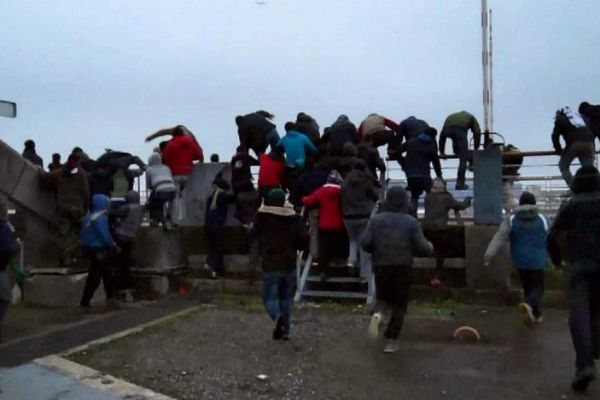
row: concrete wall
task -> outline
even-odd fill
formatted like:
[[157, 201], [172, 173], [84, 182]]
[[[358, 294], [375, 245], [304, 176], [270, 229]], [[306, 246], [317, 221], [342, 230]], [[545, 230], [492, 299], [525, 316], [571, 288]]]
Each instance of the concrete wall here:
[[20, 154], [0, 140], [0, 195], [8, 198], [10, 207], [16, 210], [16, 215], [11, 216], [11, 221], [15, 226], [18, 234], [25, 243], [25, 265], [29, 267], [56, 267], [58, 256], [56, 243], [58, 239], [56, 223], [56, 207], [54, 193], [50, 191], [42, 190], [40, 184], [40, 169], [22, 158]]

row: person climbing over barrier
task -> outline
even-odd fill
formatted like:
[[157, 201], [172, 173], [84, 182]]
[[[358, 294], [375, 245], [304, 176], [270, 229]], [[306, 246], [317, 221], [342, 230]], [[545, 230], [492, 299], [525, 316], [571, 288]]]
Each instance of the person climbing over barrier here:
[[393, 353], [399, 349], [398, 340], [403, 323], [407, 308], [412, 277], [412, 266], [414, 256], [429, 256], [433, 250], [433, 246], [425, 237], [417, 220], [408, 213], [410, 207], [407, 193], [402, 187], [391, 187], [388, 192], [380, 212], [371, 219], [361, 240], [361, 245], [365, 251], [372, 255], [372, 262], [375, 275], [376, 297], [375, 311], [372, 316], [368, 331], [371, 339], [378, 339], [380, 325], [385, 319], [391, 309], [389, 321], [384, 336], [385, 341], [383, 349], [384, 353]]
[[314, 208], [319, 208], [319, 247], [318, 251], [319, 255], [319, 268], [321, 271], [321, 280], [327, 280], [330, 273], [330, 265], [332, 260], [346, 245], [346, 232], [344, 227], [341, 206], [341, 186], [343, 179], [338, 171], [334, 170], [328, 176], [326, 184], [302, 199], [303, 205], [309, 209]]
[[438, 155], [438, 150], [435, 138], [437, 134], [436, 128], [427, 128], [424, 132], [400, 145], [397, 151], [397, 156], [401, 158], [403, 153], [407, 153], [402, 163], [407, 179], [407, 188], [411, 193], [411, 201], [412, 207], [411, 212], [413, 216], [417, 217], [418, 213], [418, 205], [419, 199], [423, 192], [429, 193], [432, 184], [431, 173], [431, 166], [432, 164], [437, 177], [442, 177], [442, 173], [440, 161]]
[[436, 267], [435, 272], [430, 281], [431, 287], [436, 287], [440, 286], [440, 275], [444, 265], [445, 258], [460, 256], [464, 257], [465, 251], [463, 241], [457, 234], [458, 227], [454, 226], [451, 229], [448, 224], [449, 220], [449, 211], [454, 211], [455, 218], [460, 224], [460, 211], [466, 210], [471, 205], [472, 197], [467, 197], [461, 201], [456, 200], [454, 196], [447, 191], [446, 184], [444, 180], [438, 177], [433, 180], [432, 189], [425, 197], [424, 204], [425, 211], [422, 226], [425, 236], [434, 244], [434, 253], [436, 260]]
[[467, 166], [467, 162], [469, 157], [469, 149], [468, 132], [471, 131], [474, 139], [474, 150], [478, 150], [481, 142], [481, 130], [477, 119], [470, 113], [466, 111], [461, 111], [449, 115], [445, 120], [439, 140], [439, 149], [441, 158], [445, 158], [445, 145], [448, 138], [452, 139], [453, 153], [459, 157], [459, 164], [455, 189], [458, 190], [466, 190], [468, 187], [465, 182], [465, 178]]
[[[572, 123], [568, 109], [559, 109], [555, 115], [555, 121], [552, 136], [552, 142], [556, 153], [560, 155], [559, 167], [562, 177], [570, 188], [573, 180], [573, 176], [570, 170], [570, 166], [576, 157], [582, 166], [593, 166], [594, 162], [595, 152], [594, 134], [588, 126], [577, 126]], [[561, 135], [565, 143], [564, 149], [560, 142]]]
[[235, 121], [238, 128], [239, 143], [243, 150], [253, 150], [258, 158], [270, 147], [271, 151], [276, 147], [280, 140], [280, 136], [276, 129], [276, 125], [272, 123], [274, 115], [266, 111], [261, 110], [243, 116], [239, 115], [235, 117]]
[[260, 204], [260, 197], [254, 185], [251, 167], [259, 165], [259, 161], [252, 157], [240, 146], [238, 146], [235, 154], [230, 161], [232, 178], [231, 179], [233, 192], [236, 197], [236, 217], [244, 227], [250, 227], [254, 221]]
[[506, 218], [488, 246], [484, 256], [484, 265], [489, 266], [492, 260], [503, 248], [506, 243], [510, 244], [511, 260], [519, 275], [524, 293], [525, 301], [519, 304], [519, 308], [523, 311], [525, 324], [531, 326], [542, 322], [543, 318], [541, 307], [544, 290], [544, 272], [547, 262], [546, 240], [548, 232], [548, 221], [537, 209], [535, 196], [529, 192], [523, 192], [519, 200], [519, 206], [516, 207], [513, 215]]
[[285, 194], [282, 189], [272, 189], [269, 194], [267, 205], [263, 205], [259, 210], [253, 232], [258, 237], [260, 252], [262, 256], [263, 282], [263, 301], [266, 311], [275, 324], [272, 334], [274, 340], [290, 340], [290, 334], [292, 299], [292, 291], [294, 286], [297, 251], [305, 248], [308, 242], [308, 236], [305, 225], [291, 207], [285, 207]]
[[148, 163], [148, 167], [146, 171], [146, 187], [150, 192], [148, 199], [148, 207], [151, 224], [159, 223], [165, 230], [170, 230], [172, 226], [171, 218], [173, 201], [175, 197], [176, 189], [171, 171], [167, 166], [162, 163], [162, 156], [158, 153], [153, 153], [149, 158]]
[[585, 391], [590, 382], [596, 378], [595, 361], [600, 360], [600, 187], [600, 174], [594, 166], [581, 167], [576, 173], [571, 188], [574, 194], [572, 198], [564, 202], [558, 213], [550, 230], [547, 241], [549, 253], [553, 263], [557, 268], [568, 265], [566, 272], [570, 313], [569, 323], [576, 356], [576, 373], [572, 385], [573, 390], [580, 392]]
[[582, 118], [586, 124], [592, 131], [597, 138], [600, 138], [600, 105], [593, 105], [585, 101], [579, 105], [578, 110]]
[[269, 192], [275, 188], [282, 188], [286, 183], [286, 172], [284, 158], [284, 151], [283, 146], [277, 146], [269, 153], [260, 154], [259, 160], [260, 166], [259, 165], [258, 184], [259, 192], [262, 203], [263, 202], [267, 201]]
[[360, 142], [370, 142], [374, 147], [378, 147], [386, 145], [391, 141], [395, 134], [394, 131], [398, 128], [398, 124], [392, 120], [375, 113], [370, 113], [361, 123], [357, 132], [358, 138]]

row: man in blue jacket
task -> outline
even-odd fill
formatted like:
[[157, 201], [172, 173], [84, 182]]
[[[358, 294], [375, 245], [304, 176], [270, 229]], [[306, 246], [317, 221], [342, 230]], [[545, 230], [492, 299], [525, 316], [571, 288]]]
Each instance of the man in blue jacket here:
[[505, 219], [487, 248], [484, 258], [485, 265], [489, 265], [492, 258], [500, 252], [506, 242], [510, 242], [510, 251], [513, 264], [519, 274], [526, 301], [518, 305], [525, 314], [525, 324], [529, 326], [542, 322], [541, 304], [544, 291], [544, 272], [547, 262], [546, 239], [548, 231], [548, 223], [545, 217], [537, 211], [536, 198], [532, 193], [523, 192], [514, 213], [510, 218]]
[[117, 247], [115, 242], [112, 237], [109, 230], [108, 209], [110, 204], [110, 200], [106, 195], [100, 194], [95, 194], [92, 198], [92, 205], [91, 210], [82, 218], [80, 235], [84, 253], [87, 257], [89, 261], [89, 270], [82, 298], [80, 304], [82, 308], [86, 311], [90, 309], [90, 302], [102, 279], [103, 282], [107, 301], [107, 306], [116, 308], [117, 304], [114, 298], [115, 293], [111, 263], [114, 253]]

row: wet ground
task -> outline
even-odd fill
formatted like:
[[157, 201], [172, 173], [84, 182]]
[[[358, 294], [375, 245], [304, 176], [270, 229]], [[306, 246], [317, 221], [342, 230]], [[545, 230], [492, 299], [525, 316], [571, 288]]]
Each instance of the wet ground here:
[[[72, 356], [73, 360], [139, 385], [181, 399], [476, 399], [541, 399], [600, 398], [600, 383], [592, 384], [587, 395], [575, 397], [569, 386], [573, 368], [574, 356], [569, 336], [566, 311], [548, 310], [542, 325], [534, 329], [525, 328], [518, 313], [515, 309], [444, 305], [439, 311], [431, 306], [413, 306], [402, 333], [400, 351], [391, 355], [381, 353], [381, 343], [371, 343], [366, 336], [368, 316], [363, 309], [352, 306], [330, 306], [296, 308], [293, 320], [292, 341], [275, 343], [271, 337], [272, 324], [255, 299], [243, 303], [227, 303], [207, 304], [193, 314]], [[477, 327], [483, 336], [479, 343], [452, 338], [454, 330], [465, 323]]]

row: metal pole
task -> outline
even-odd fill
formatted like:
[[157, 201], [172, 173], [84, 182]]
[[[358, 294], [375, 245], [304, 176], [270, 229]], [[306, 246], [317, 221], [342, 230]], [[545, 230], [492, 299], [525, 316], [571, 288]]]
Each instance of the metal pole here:
[[489, 44], [488, 15], [488, 5], [487, 0], [481, 0], [481, 12], [482, 34], [482, 61], [483, 83], [483, 109], [484, 119], [483, 117], [484, 132], [489, 132], [490, 127], [489, 124], [489, 102], [490, 98], [489, 93], [489, 53], [488, 48]]
[[492, 27], [492, 11], [490, 8], [489, 13], [489, 51], [488, 55], [489, 67], [489, 77], [488, 75], [489, 83], [489, 119], [490, 117], [489, 125], [489, 129], [493, 132], [494, 117], [493, 102], [493, 50]]

